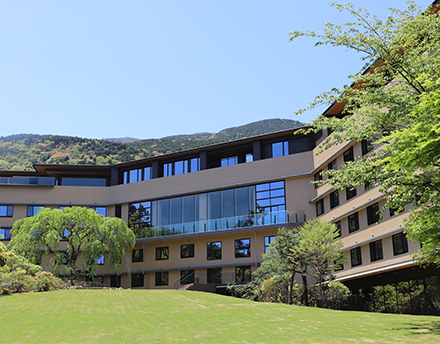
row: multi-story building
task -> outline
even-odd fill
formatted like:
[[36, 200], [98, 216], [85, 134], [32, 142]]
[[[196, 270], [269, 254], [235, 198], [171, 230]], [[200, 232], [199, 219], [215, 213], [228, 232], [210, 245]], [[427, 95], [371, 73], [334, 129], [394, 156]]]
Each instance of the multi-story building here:
[[229, 282], [247, 282], [261, 262], [263, 254], [280, 227], [293, 227], [301, 225], [305, 220], [320, 216], [339, 225], [348, 261], [343, 268], [334, 274], [352, 289], [439, 274], [437, 268], [421, 269], [411, 260], [411, 254], [419, 249], [419, 244], [408, 241], [403, 233], [402, 221], [406, 214], [378, 213], [385, 202], [378, 190], [359, 187], [353, 190], [334, 190], [328, 185], [317, 187], [311, 182], [320, 178], [320, 171], [341, 168], [342, 163], [379, 148], [366, 142], [352, 142], [336, 146], [319, 155], [315, 154], [328, 133], [294, 135], [296, 129], [284, 131], [111, 166], [35, 165], [35, 172], [0, 171], [0, 240], [10, 241], [10, 230], [15, 220], [35, 215], [40, 207], [84, 206], [93, 208], [105, 216], [121, 217], [136, 234], [136, 245], [122, 264], [122, 274], [118, 275], [107, 266], [105, 256], [99, 260], [98, 275], [106, 285], [139, 288], [176, 288], [183, 284], [196, 284], [214, 289]]

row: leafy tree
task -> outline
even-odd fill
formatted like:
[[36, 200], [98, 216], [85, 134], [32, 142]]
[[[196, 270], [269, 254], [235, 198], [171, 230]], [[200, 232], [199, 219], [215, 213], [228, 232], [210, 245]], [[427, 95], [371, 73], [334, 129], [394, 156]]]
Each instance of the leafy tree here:
[[[106, 253], [109, 265], [116, 269], [120, 268], [123, 254], [129, 250], [135, 243], [135, 238], [133, 233], [127, 226], [123, 220], [116, 218], [105, 218], [94, 210], [81, 207], [72, 207], [61, 209], [52, 209], [46, 208], [42, 209], [33, 217], [24, 218], [15, 222], [11, 230], [12, 238], [8, 246], [17, 253], [35, 262], [42, 250], [49, 261], [50, 268], [53, 272], [70, 275], [74, 279], [78, 273], [76, 265], [78, 257], [82, 257], [83, 269], [93, 276], [96, 272], [97, 260]], [[67, 248], [65, 252], [59, 251], [61, 241], [65, 241]]]
[[310, 107], [340, 103], [346, 106], [340, 116], [321, 116], [314, 121], [310, 130], [315, 132], [329, 127], [333, 132], [322, 145], [324, 149], [347, 142], [364, 140], [376, 143], [378, 149], [352, 162], [345, 163], [342, 170], [325, 172], [333, 178], [322, 181], [339, 189], [366, 184], [379, 187], [380, 191], [387, 195], [387, 206], [403, 211], [406, 205], [413, 205], [405, 222], [405, 231], [410, 239], [423, 243], [422, 248], [416, 256], [420, 262], [434, 262], [440, 265], [440, 216], [440, 122], [440, 78], [440, 21], [437, 13], [429, 9], [424, 13], [410, 0], [406, 10], [390, 9], [390, 16], [384, 21], [370, 14], [366, 9], [355, 10], [351, 4], [345, 5], [332, 4], [340, 11], [348, 11], [356, 19], [344, 25], [326, 24], [322, 33], [294, 31], [290, 40], [303, 36], [318, 38], [316, 45], [341, 46], [361, 53], [368, 67], [360, 73], [350, 76], [351, 85], [324, 93], [317, 97]]
[[332, 224], [321, 218], [317, 218], [308, 221], [300, 228], [298, 244], [291, 248], [292, 254], [289, 255], [294, 259], [299, 259], [298, 263], [302, 260], [307, 267], [307, 271], [313, 279], [317, 286], [320, 300], [323, 300], [323, 284], [328, 280], [335, 265], [340, 264], [343, 260], [343, 256], [341, 251], [343, 244], [340, 238], [338, 238], [339, 234], [336, 225]]

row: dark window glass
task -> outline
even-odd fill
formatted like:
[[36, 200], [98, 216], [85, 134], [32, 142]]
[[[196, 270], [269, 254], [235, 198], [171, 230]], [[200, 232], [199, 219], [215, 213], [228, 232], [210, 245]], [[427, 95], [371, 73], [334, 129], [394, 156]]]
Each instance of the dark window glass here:
[[330, 207], [331, 209], [339, 205], [339, 191], [335, 191], [330, 194]]
[[236, 240], [235, 241], [235, 258], [245, 257], [249, 257], [251, 256], [250, 239], [238, 239]]
[[393, 245], [393, 249], [394, 255], [397, 255], [402, 254], [408, 252], [408, 244], [406, 236], [403, 232], [392, 236]]
[[207, 271], [207, 283], [222, 284], [222, 268], [208, 268]]
[[336, 159], [334, 160], [328, 164], [328, 170], [337, 170], [337, 161]]
[[382, 244], [382, 240], [378, 240], [374, 242], [372, 242], [369, 244], [370, 250], [370, 258], [371, 262], [378, 260], [383, 259], [383, 253]]
[[282, 142], [277, 142], [272, 144], [272, 156], [273, 158], [287, 155], [289, 154], [288, 143], [288, 141], [284, 141]]
[[183, 244], [185, 245], [181, 245], [181, 258], [189, 258], [194, 257], [194, 244]]
[[344, 162], [354, 161], [354, 156], [353, 147], [350, 147], [348, 150], [343, 153], [343, 156]]
[[397, 213], [398, 209], [398, 208], [389, 208], [389, 212], [391, 218], [393, 216]]
[[142, 274], [133, 274], [131, 275], [132, 279], [131, 283], [132, 287], [143, 287], [144, 285], [144, 275]]
[[221, 259], [222, 257], [222, 252], [221, 247], [222, 249], [222, 243], [220, 242], [208, 242], [207, 245], [207, 260], [214, 260]]
[[348, 227], [349, 233], [353, 232], [359, 229], [359, 220], [358, 213], [356, 212], [348, 217]]
[[[323, 178], [321, 174], [322, 172], [322, 170], [318, 171], [314, 176], [314, 181], [317, 182], [322, 180]], [[315, 189], [316, 188], [319, 186], [316, 182], [314, 185], [315, 185]]]
[[264, 239], [264, 253], [267, 253], [269, 250], [269, 246], [272, 241], [273, 240], [277, 237], [275, 236], [266, 236]]
[[180, 282], [182, 285], [185, 284], [189, 284], [194, 283], [194, 270], [181, 270], [180, 275]]
[[318, 131], [315, 133], [315, 141], [319, 140], [323, 135], [323, 133], [322, 129]]
[[374, 147], [373, 146], [371, 142], [364, 140], [362, 142], [361, 140], [362, 154], [362, 155], [366, 155], [368, 152], [372, 151]]
[[235, 282], [238, 283], [247, 283], [251, 281], [251, 267], [249, 266], [241, 266], [235, 268]]
[[337, 229], [338, 236], [336, 237], [341, 237], [342, 233], [341, 235], [341, 221], [338, 221], [334, 223]]
[[13, 215], [13, 206], [11, 205], [0, 205], [0, 217], [12, 217]]
[[324, 203], [322, 198], [321, 200], [319, 200], [316, 204], [316, 216], [318, 216], [324, 213]]
[[63, 177], [61, 180], [61, 185], [66, 186], [80, 186], [99, 187], [105, 187], [107, 182], [105, 178], [77, 178]]
[[368, 225], [374, 224], [378, 222], [380, 217], [379, 212], [379, 205], [380, 204], [376, 203], [368, 207], [367, 208], [367, 221]]
[[122, 218], [122, 206], [120, 205], [116, 205], [115, 208], [115, 217], [118, 218]]
[[357, 191], [355, 187], [354, 188], [352, 187], [348, 187], [350, 188], [346, 188], [346, 199], [348, 200], [356, 196], [357, 195]]
[[169, 247], [156, 247], [156, 260], [168, 260], [169, 258]]
[[112, 275], [111, 278], [110, 287], [119, 288], [121, 287], [121, 276], [119, 275]]
[[129, 214], [128, 225], [130, 229], [146, 228], [152, 226], [151, 211], [151, 201], [139, 203], [133, 203], [129, 205]]
[[351, 266], [354, 267], [362, 264], [361, 249], [361, 247], [357, 247], [351, 250], [350, 249]]
[[133, 263], [138, 262], [143, 262], [144, 258], [144, 250], [142, 249], [136, 249], [132, 251], [132, 261]]
[[168, 272], [156, 272], [155, 277], [155, 285], [157, 286], [168, 285]]

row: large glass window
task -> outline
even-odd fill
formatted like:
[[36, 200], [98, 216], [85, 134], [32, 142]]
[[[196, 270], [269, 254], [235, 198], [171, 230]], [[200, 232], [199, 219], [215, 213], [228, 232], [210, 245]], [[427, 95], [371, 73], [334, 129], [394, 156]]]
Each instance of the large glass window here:
[[132, 284], [131, 282], [132, 287], [143, 287], [144, 285], [144, 275], [142, 274], [136, 273], [138, 274], [131, 274], [132, 280]]
[[169, 248], [168, 246], [166, 247], [156, 247], [156, 260], [168, 260], [169, 258]]
[[194, 257], [194, 244], [183, 244], [185, 245], [181, 245], [181, 258], [190, 258]]
[[407, 253], [408, 251], [408, 244], [406, 236], [402, 231], [402, 233], [396, 234], [392, 236], [393, 246], [393, 251], [394, 255], [398, 255], [400, 254]]
[[13, 215], [13, 206], [11, 205], [0, 205], [0, 217], [12, 217]]
[[145, 202], [129, 204], [129, 215], [128, 224], [131, 229], [147, 228], [152, 226], [151, 211], [151, 204], [150, 200]]
[[248, 257], [250, 257], [251, 256], [250, 239], [238, 239], [236, 240], [235, 241], [235, 258]]
[[132, 251], [132, 261], [133, 263], [138, 262], [143, 262], [144, 258], [144, 250], [142, 249], [136, 249]]
[[36, 215], [40, 209], [44, 208], [44, 206], [28, 206], [27, 209], [27, 217], [31, 217]]
[[284, 181], [280, 181], [276, 182], [268, 183], [256, 185], [256, 190], [257, 210], [260, 212], [267, 212], [265, 213], [282, 211], [286, 210], [285, 201], [285, 196]]
[[249, 266], [240, 266], [235, 268], [235, 282], [238, 283], [247, 283], [251, 281], [251, 267]]
[[219, 240], [218, 242], [208, 242], [207, 245], [207, 260], [215, 260], [222, 259], [222, 244]]
[[353, 232], [359, 229], [359, 220], [358, 213], [356, 212], [348, 217], [348, 227], [349, 233]]
[[222, 282], [222, 268], [211, 268], [207, 269], [207, 283], [221, 284]]
[[165, 177], [173, 175], [177, 175], [184, 174], [192, 172], [195, 172], [200, 170], [200, 158], [191, 158], [193, 159], [182, 160], [173, 162], [165, 163], [163, 165], [163, 176]]
[[351, 266], [354, 267], [362, 264], [361, 247], [357, 247], [351, 250], [350, 249]]
[[368, 207], [367, 208], [367, 224], [369, 225], [374, 224], [378, 222], [380, 218], [379, 211], [379, 203], [376, 203]]
[[155, 277], [155, 285], [158, 286], [168, 285], [168, 276], [169, 278], [168, 272], [156, 272]]
[[335, 191], [331, 193], [330, 194], [330, 207], [331, 209], [339, 205], [339, 191]]
[[382, 240], [378, 240], [374, 242], [372, 242], [369, 244], [370, 252], [370, 258], [371, 262], [378, 260], [383, 259], [383, 253], [382, 244]]
[[128, 170], [123, 172], [123, 184], [132, 183], [151, 179], [152, 175], [152, 168], [150, 166], [146, 167]]
[[61, 185], [64, 186], [79, 186], [100, 187], [105, 187], [107, 183], [107, 182], [106, 178], [88, 178], [66, 177], [62, 177], [61, 181]]
[[284, 141], [282, 142], [277, 142], [272, 144], [272, 156], [273, 158], [283, 156], [289, 155], [289, 152], [288, 141]]
[[269, 250], [269, 246], [272, 241], [276, 238], [276, 234], [275, 236], [266, 236], [264, 239], [264, 253], [267, 253]]

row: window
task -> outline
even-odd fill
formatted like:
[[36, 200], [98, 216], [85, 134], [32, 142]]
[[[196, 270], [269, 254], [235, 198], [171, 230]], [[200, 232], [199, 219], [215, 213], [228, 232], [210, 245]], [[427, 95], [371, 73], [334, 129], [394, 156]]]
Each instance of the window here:
[[123, 184], [132, 183], [151, 179], [152, 173], [152, 168], [150, 167], [145, 167], [143, 168], [133, 169], [126, 171], [123, 172]]
[[0, 241], [5, 240], [10, 240], [11, 238], [10, 228], [1, 228], [0, 226]]
[[99, 265], [104, 265], [105, 261], [104, 255], [102, 255], [96, 259], [96, 263]]
[[28, 206], [27, 209], [27, 217], [31, 217], [36, 215], [40, 209], [44, 208], [44, 206]]
[[374, 147], [370, 141], [363, 140], [362, 142], [361, 140], [362, 155], [366, 155], [368, 153], [373, 150]]
[[330, 208], [332, 209], [337, 206], [339, 205], [339, 191], [335, 191], [330, 194]]
[[371, 262], [378, 260], [383, 259], [383, 253], [382, 244], [382, 240], [378, 240], [374, 242], [372, 242], [369, 244], [370, 252], [370, 258]]
[[273, 158], [277, 157], [284, 156], [288, 155], [289, 153], [288, 141], [285, 141], [281, 142], [277, 142], [272, 144], [272, 156]]
[[139, 203], [133, 203], [129, 205], [129, 211], [128, 224], [129, 228], [133, 230], [138, 229], [147, 228], [152, 226], [152, 221], [151, 217], [152, 209], [151, 202], [149, 201]]
[[99, 187], [104, 187], [108, 184], [106, 178], [84, 178], [78, 177], [80, 178], [68, 177], [62, 177], [61, 181], [61, 185], [66, 186], [78, 186]]
[[400, 209], [396, 208], [389, 208], [389, 213], [390, 217], [395, 216], [398, 211]]
[[238, 239], [236, 240], [235, 241], [235, 258], [248, 257], [250, 257], [251, 256], [250, 239]]
[[[262, 212], [270, 213], [271, 212], [281, 212], [286, 210], [285, 201], [285, 196], [284, 181], [277, 181], [279, 182], [274, 182], [256, 185], [256, 203], [257, 211]], [[279, 218], [284, 214], [278, 214], [279, 222], [288, 222]]]
[[111, 276], [110, 287], [119, 288], [121, 287], [121, 276], [119, 275], [113, 275]]
[[354, 267], [362, 264], [361, 249], [361, 247], [357, 247], [351, 250], [350, 249], [351, 266]]
[[334, 264], [334, 270], [335, 272], [344, 270], [344, 264], [339, 260], [340, 261], [335, 261]]
[[254, 161], [253, 160], [253, 155], [252, 153], [248, 153], [247, 155], [246, 153], [245, 159], [246, 163]]
[[367, 208], [367, 221], [368, 225], [374, 224], [378, 222], [380, 217], [379, 214], [379, 205], [380, 204], [376, 203], [368, 207]]
[[343, 156], [344, 162], [354, 161], [354, 156], [353, 147], [350, 147], [348, 150], [343, 153]]
[[267, 253], [269, 250], [269, 246], [272, 241], [277, 237], [275, 236], [266, 236], [264, 239], [264, 253]]
[[132, 274], [131, 277], [131, 286], [134, 287], [143, 287], [144, 285], [144, 276], [145, 275], [137, 273], [139, 274]]
[[156, 247], [156, 260], [168, 260], [169, 258], [169, 247]]
[[183, 244], [185, 245], [181, 245], [181, 258], [190, 258], [194, 257], [194, 244]]
[[350, 187], [346, 188], [346, 200], [348, 200], [356, 196], [357, 195], [357, 191], [356, 187]]
[[120, 205], [116, 205], [115, 208], [115, 217], [118, 218], [122, 218], [122, 206]]
[[324, 213], [324, 203], [322, 198], [321, 200], [319, 200], [316, 204], [316, 216], [319, 216]]
[[394, 255], [397, 255], [402, 254], [408, 252], [408, 244], [406, 236], [403, 232], [392, 236], [393, 246], [393, 251]]
[[12, 217], [13, 215], [13, 206], [11, 205], [0, 205], [0, 217]]
[[97, 207], [93, 206], [89, 208], [94, 210], [99, 214], [105, 217], [106, 217], [106, 209], [107, 211], [106, 207]]
[[337, 170], [337, 161], [336, 159], [334, 160], [328, 164], [328, 170]]
[[189, 284], [194, 283], [194, 270], [181, 270], [180, 275], [180, 283], [183, 284]]
[[249, 266], [241, 266], [235, 268], [235, 282], [238, 283], [247, 283], [251, 281], [251, 267]]
[[341, 237], [342, 233], [341, 235], [341, 221], [338, 221], [334, 223], [337, 229], [338, 236], [336, 237]]
[[143, 262], [144, 260], [144, 250], [142, 249], [136, 249], [132, 251], [132, 261], [133, 263], [138, 262]]
[[213, 260], [222, 259], [222, 252], [221, 247], [222, 249], [222, 243], [220, 242], [208, 242], [207, 245], [207, 260]]
[[349, 233], [353, 232], [359, 229], [359, 220], [358, 213], [356, 212], [348, 217], [348, 227]]
[[230, 157], [226, 157], [221, 159], [221, 167], [229, 166], [238, 164], [238, 156], [232, 156]]
[[[317, 182], [321, 181], [323, 178], [321, 172], [322, 174], [322, 170], [318, 171], [314, 176], [314, 181]], [[319, 186], [316, 182], [314, 185], [315, 185], [315, 189], [316, 188]]]
[[222, 268], [208, 268], [207, 271], [207, 283], [221, 284], [222, 282]]
[[167, 177], [167, 176], [184, 174], [192, 172], [199, 171], [200, 169], [200, 158], [191, 158], [193, 159], [183, 160], [177, 161], [163, 164], [163, 177]]
[[158, 286], [168, 285], [168, 272], [156, 272], [155, 277], [155, 285]]

